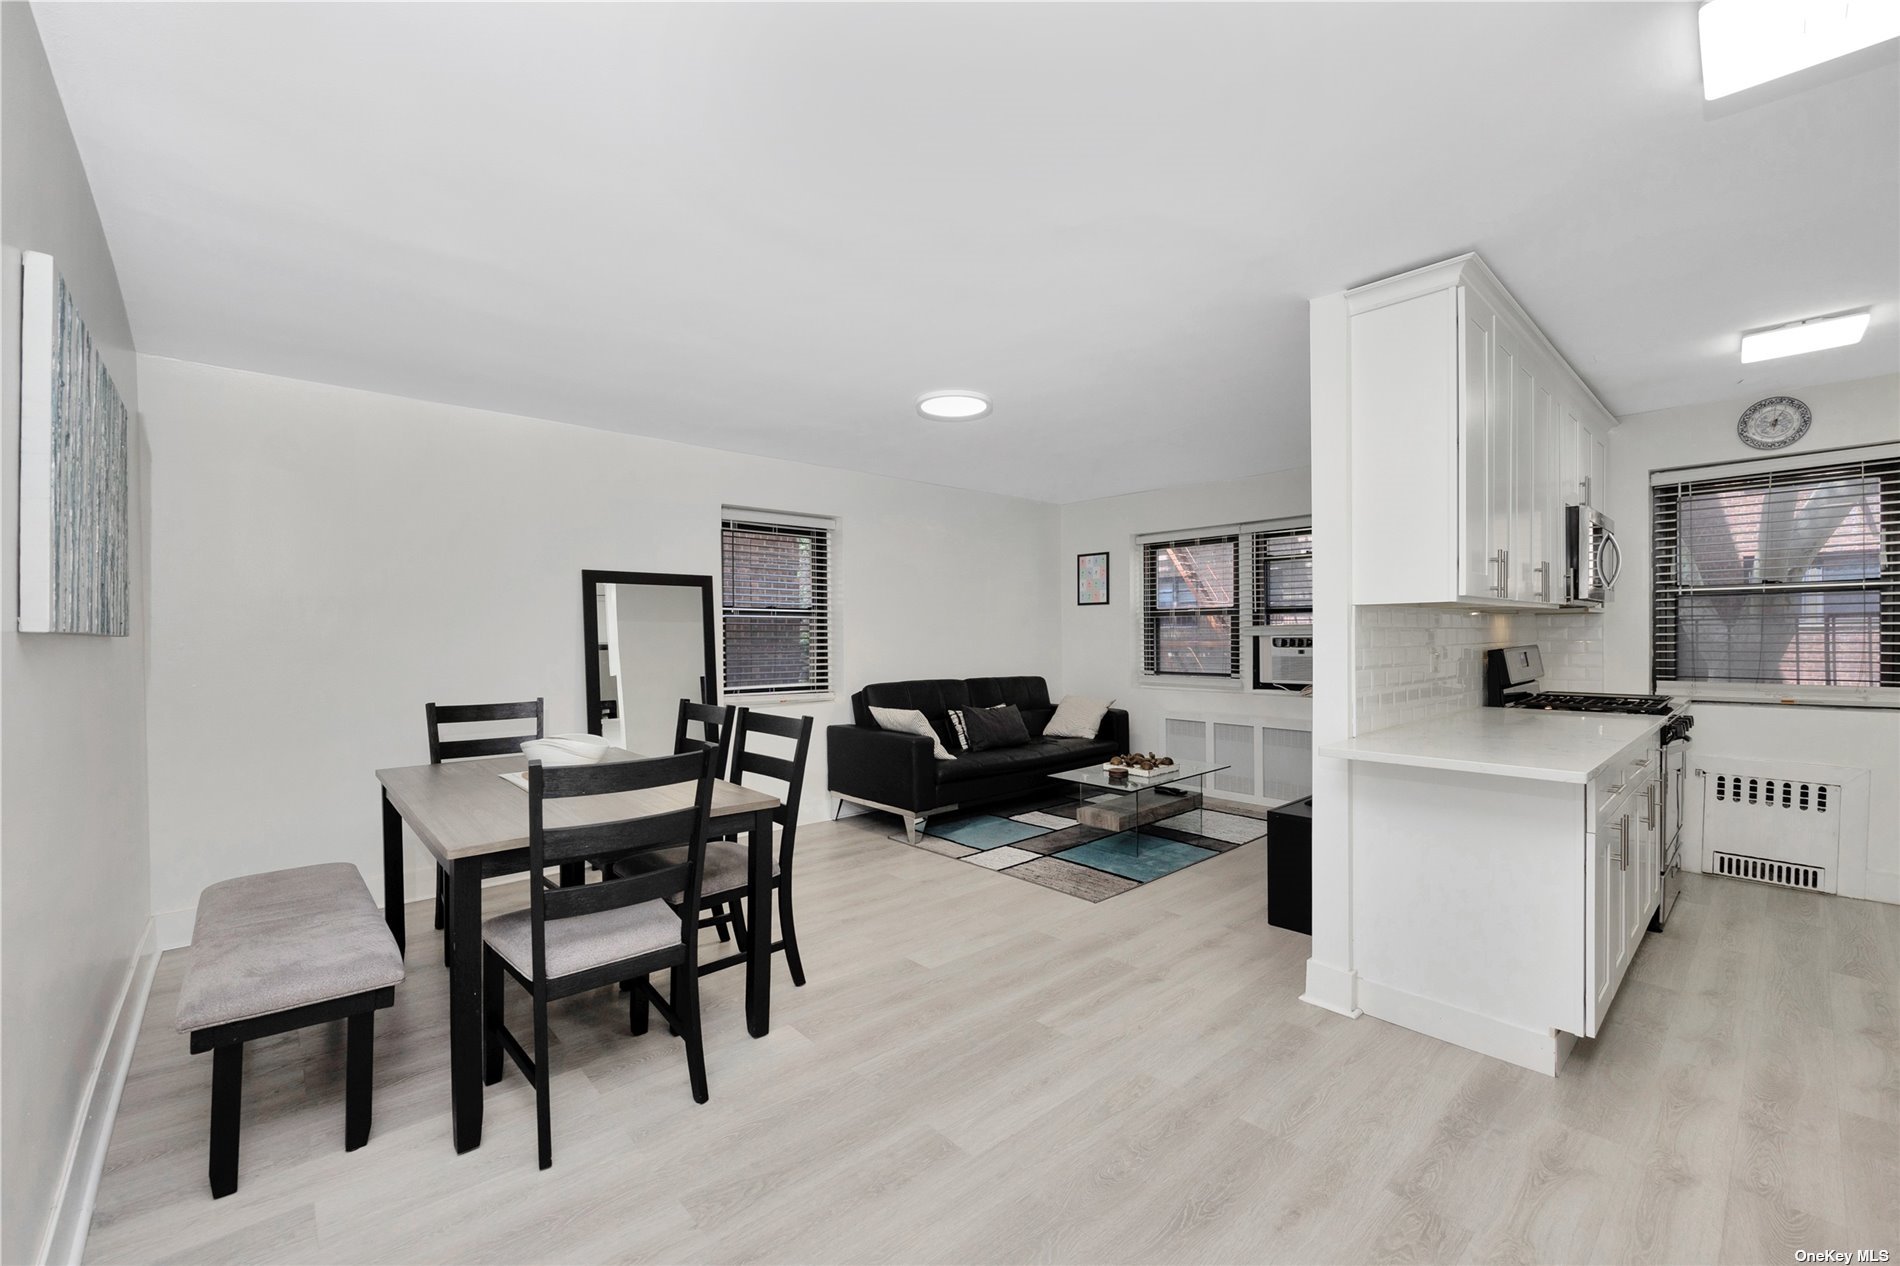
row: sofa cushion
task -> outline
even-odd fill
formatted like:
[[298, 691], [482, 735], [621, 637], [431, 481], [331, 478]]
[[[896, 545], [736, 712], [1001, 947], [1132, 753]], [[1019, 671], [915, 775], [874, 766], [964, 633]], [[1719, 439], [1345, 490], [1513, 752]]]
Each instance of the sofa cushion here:
[[1114, 702], [1097, 700], [1082, 696], [1068, 695], [1062, 700], [1050, 722], [1045, 724], [1045, 734], [1053, 727], [1052, 737], [1076, 737], [1093, 739], [1099, 734], [1102, 720]]
[[1004, 704], [991, 708], [973, 708], [960, 710], [957, 714], [963, 721], [968, 737], [968, 749], [974, 752], [1019, 747], [1029, 743], [1031, 738], [1020, 713], [1014, 705]]
[[1027, 729], [1032, 739], [1043, 737], [1047, 723], [1054, 716], [1055, 708], [1020, 707], [1020, 711]]
[[972, 703], [966, 682], [953, 679], [924, 679], [922, 680], [875, 683], [865, 686], [859, 695], [867, 712], [858, 718], [859, 724], [872, 724], [868, 711], [869, 706], [919, 710], [927, 717], [945, 717], [951, 708], [963, 707]]
[[1051, 707], [1046, 681], [1042, 677], [1026, 676], [1006, 677], [972, 678], [966, 684], [970, 703], [980, 707], [998, 704], [1012, 704], [1023, 710]]
[[[955, 751], [965, 751], [972, 750], [967, 727], [964, 721], [964, 714], [973, 709], [965, 708], [957, 708], [950, 711], [949, 718], [955, 741], [948, 745]], [[982, 710], [1000, 709], [1009, 705], [996, 704]]]
[[877, 725], [887, 731], [907, 733], [932, 739], [934, 757], [940, 761], [953, 760], [953, 754], [925, 715], [917, 710], [873, 706], [870, 710]]
[[867, 686], [854, 697], [854, 716], [859, 725], [876, 725], [869, 712], [870, 706], [920, 711], [930, 723], [940, 742], [948, 749], [956, 746], [955, 735], [949, 719], [950, 709], [966, 707], [972, 702], [965, 682], [953, 679], [925, 679], [913, 681], [877, 683]]
[[1060, 771], [1079, 767], [1115, 755], [1112, 743], [1077, 739], [1040, 739], [1017, 747], [961, 754], [953, 761], [939, 766], [939, 781], [946, 784], [998, 776]]

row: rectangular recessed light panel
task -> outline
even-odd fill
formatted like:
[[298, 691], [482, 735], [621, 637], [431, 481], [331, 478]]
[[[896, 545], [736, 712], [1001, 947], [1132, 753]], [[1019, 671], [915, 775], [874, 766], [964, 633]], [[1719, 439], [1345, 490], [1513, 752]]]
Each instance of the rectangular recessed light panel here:
[[1709, 0], [1698, 12], [1705, 99], [1713, 100], [1900, 36], [1900, 3], [1895, 0]]
[[1818, 318], [1742, 335], [1741, 362], [1750, 363], [1859, 343], [1869, 327], [1871, 315], [1867, 310], [1843, 315]]

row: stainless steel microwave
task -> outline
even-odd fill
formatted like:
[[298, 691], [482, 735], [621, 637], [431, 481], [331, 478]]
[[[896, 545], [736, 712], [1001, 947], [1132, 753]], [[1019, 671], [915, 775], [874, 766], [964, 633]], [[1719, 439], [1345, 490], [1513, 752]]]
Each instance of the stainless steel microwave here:
[[1622, 557], [1611, 519], [1586, 504], [1566, 507], [1566, 606], [1601, 607], [1614, 587], [1622, 567]]

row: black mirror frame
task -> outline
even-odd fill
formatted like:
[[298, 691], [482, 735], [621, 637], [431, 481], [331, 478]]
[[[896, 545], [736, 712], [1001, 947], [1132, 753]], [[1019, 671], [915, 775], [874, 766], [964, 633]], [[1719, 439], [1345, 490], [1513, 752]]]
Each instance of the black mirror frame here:
[[704, 671], [701, 677], [702, 703], [716, 703], [718, 693], [713, 602], [713, 581], [710, 575], [584, 570], [582, 571], [585, 687], [584, 709], [589, 734], [603, 734], [603, 723], [600, 713], [601, 700], [600, 643], [597, 588], [602, 584], [695, 587], [701, 591], [702, 619], [704, 634]]

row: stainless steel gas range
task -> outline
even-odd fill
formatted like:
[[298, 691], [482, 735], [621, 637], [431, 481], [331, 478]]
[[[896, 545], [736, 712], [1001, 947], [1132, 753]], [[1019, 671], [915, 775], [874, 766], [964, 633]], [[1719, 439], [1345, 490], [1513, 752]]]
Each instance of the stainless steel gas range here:
[[1650, 924], [1653, 930], [1662, 930], [1680, 893], [1681, 839], [1686, 779], [1688, 732], [1694, 723], [1685, 700], [1658, 695], [1629, 695], [1589, 692], [1539, 692], [1536, 684], [1543, 674], [1541, 651], [1535, 644], [1486, 650], [1486, 706], [1667, 717], [1661, 731], [1662, 801], [1661, 899]]

